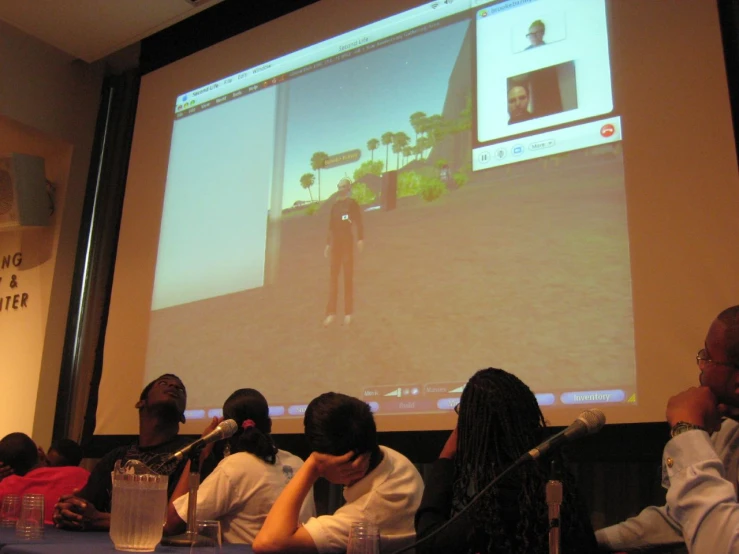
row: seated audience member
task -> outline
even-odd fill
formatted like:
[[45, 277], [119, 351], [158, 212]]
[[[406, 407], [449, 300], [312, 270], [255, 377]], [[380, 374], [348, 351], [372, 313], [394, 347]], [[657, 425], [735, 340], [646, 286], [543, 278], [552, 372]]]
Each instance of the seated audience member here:
[[52, 525], [52, 516], [55, 504], [61, 495], [70, 494], [73, 490], [81, 488], [86, 483], [90, 472], [78, 467], [47, 467], [44, 460], [39, 455], [38, 448], [31, 438], [22, 433], [12, 433], [0, 440], [0, 460], [8, 467], [12, 468], [13, 474], [4, 479], [0, 484], [0, 498], [7, 494], [14, 494], [21, 495], [30, 493], [43, 494], [45, 498], [45, 507], [44, 522]]
[[[229, 455], [225, 457], [199, 487], [197, 497], [197, 519], [220, 520], [224, 543], [252, 543], [279, 494], [303, 464], [300, 458], [276, 447], [271, 438], [271, 421], [267, 402], [263, 395], [254, 389], [241, 389], [234, 392], [226, 401], [223, 407], [223, 418], [235, 420], [240, 429], [227, 441]], [[185, 532], [188, 506], [188, 477], [184, 473], [169, 505], [165, 533], [172, 534]], [[299, 521], [304, 522], [316, 514], [313, 498], [310, 493], [302, 505]]]
[[79, 466], [83, 457], [82, 449], [78, 443], [70, 439], [60, 439], [52, 443], [46, 454], [46, 458], [49, 466], [55, 467], [68, 466]]
[[[667, 506], [645, 508], [640, 514], [621, 523], [598, 531], [596, 535], [601, 551], [635, 551], [658, 546], [686, 544], [690, 552], [714, 553], [739, 551], [739, 509], [737, 505], [736, 488], [739, 483], [739, 423], [734, 420], [739, 412], [739, 306], [733, 306], [721, 312], [709, 327], [704, 346], [696, 357], [700, 373], [699, 380], [702, 387], [689, 389], [671, 399], [667, 408], [667, 418], [672, 428], [671, 439], [665, 447], [663, 473], [668, 476]], [[730, 416], [720, 422], [720, 415]]]
[[189, 438], [179, 436], [179, 424], [185, 422], [186, 390], [180, 379], [176, 375], [164, 374], [148, 384], [143, 390], [135, 406], [139, 411], [139, 437], [136, 443], [114, 449], [103, 457], [93, 470], [84, 488], [73, 495], [63, 496], [55, 507], [54, 522], [57, 526], [75, 529], [109, 529], [112, 483], [111, 473], [115, 466], [116, 461], [139, 460], [158, 473], [169, 475], [168, 496], [173, 493], [187, 460], [165, 462], [168, 457], [191, 442]]
[[[381, 552], [392, 552], [414, 541], [413, 518], [421, 499], [423, 484], [420, 474], [409, 460], [397, 452], [377, 444], [376, 426], [369, 406], [360, 400], [339, 393], [326, 393], [311, 401], [304, 415], [305, 435], [313, 452], [280, 495], [272, 508], [253, 545], [254, 553], [274, 552], [313, 553], [344, 552], [347, 548], [349, 532], [353, 522], [367, 521], [377, 525], [381, 535]], [[323, 477], [332, 483], [344, 485], [344, 498], [346, 503], [333, 514], [312, 518], [301, 526], [298, 517], [302, 503], [319, 477]]]
[[[457, 513], [467, 506], [480, 491], [521, 456], [544, 440], [545, 422], [534, 394], [521, 380], [501, 369], [489, 368], [477, 372], [466, 385], [460, 401], [458, 423], [445, 445], [429, 476], [421, 505], [416, 515], [417, 537], [420, 541], [445, 524]], [[549, 464], [547, 460], [526, 463], [506, 476], [449, 525], [416, 547], [416, 553], [509, 553], [536, 554], [549, 552], [548, 517], [545, 488], [550, 478]], [[594, 534], [587, 512], [577, 495], [573, 480], [564, 471], [563, 480], [564, 500], [561, 507], [561, 551], [569, 553], [591, 553], [597, 550]]]

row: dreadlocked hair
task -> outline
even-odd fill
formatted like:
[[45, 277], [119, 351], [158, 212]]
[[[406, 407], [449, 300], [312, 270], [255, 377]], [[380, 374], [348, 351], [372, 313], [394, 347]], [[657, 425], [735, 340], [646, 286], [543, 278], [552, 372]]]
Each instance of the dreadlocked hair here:
[[[238, 390], [231, 394], [224, 404], [223, 413], [225, 419], [234, 419], [238, 426], [237, 432], [228, 440], [231, 453], [244, 452], [250, 453], [271, 465], [275, 464], [276, 460], [277, 449], [271, 437], [271, 421], [267, 402], [263, 395], [257, 390], [247, 388]], [[255, 424], [244, 429], [244, 422], [250, 420]]]
[[[521, 456], [543, 440], [546, 424], [534, 394], [519, 378], [501, 369], [489, 368], [478, 371], [467, 383], [460, 401], [457, 453], [454, 459], [455, 473], [452, 513], [458, 512], [472, 500], [474, 496]], [[548, 552], [548, 514], [545, 498], [545, 487], [550, 474], [540, 463], [530, 462], [523, 465], [487, 491], [471, 510], [474, 531], [466, 538], [471, 552], [497, 552], [535, 554]], [[580, 508], [571, 479], [567, 473], [564, 491], [572, 509]], [[563, 517], [563, 546], [567, 532], [564, 526], [581, 526], [581, 519], [575, 516]], [[569, 544], [567, 552], [581, 551], [578, 545]]]

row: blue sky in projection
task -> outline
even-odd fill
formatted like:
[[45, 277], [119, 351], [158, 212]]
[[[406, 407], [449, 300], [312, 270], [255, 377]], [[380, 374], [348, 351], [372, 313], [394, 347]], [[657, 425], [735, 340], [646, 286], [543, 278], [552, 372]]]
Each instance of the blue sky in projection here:
[[[441, 113], [447, 93], [448, 82], [470, 22], [463, 21], [310, 73], [290, 81], [283, 207], [290, 207], [297, 200], [310, 200], [309, 193], [300, 186], [300, 177], [307, 172], [316, 173], [311, 169], [310, 160], [315, 152], [322, 151], [332, 155], [358, 148], [363, 153], [359, 161], [323, 170], [321, 176], [323, 198], [334, 192], [336, 183], [345, 175], [351, 177], [355, 169], [371, 157], [366, 145], [371, 138], [380, 139], [382, 133], [403, 131], [412, 139], [416, 136], [409, 120], [411, 114], [420, 110], [428, 115]], [[381, 145], [374, 153], [375, 160], [385, 160], [385, 147]], [[396, 169], [396, 157], [390, 150], [389, 169]], [[318, 186], [317, 177], [312, 193], [316, 199]]]

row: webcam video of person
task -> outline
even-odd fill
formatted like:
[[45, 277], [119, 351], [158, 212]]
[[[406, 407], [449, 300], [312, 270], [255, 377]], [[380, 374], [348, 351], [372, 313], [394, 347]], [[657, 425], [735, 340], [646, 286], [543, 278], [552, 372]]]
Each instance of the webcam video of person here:
[[503, 2], [479, 9], [476, 16], [477, 97], [477, 140], [479, 144], [491, 143], [511, 136], [579, 122], [597, 116], [610, 113], [613, 109], [607, 21], [605, 1], [555, 0], [557, 1]]

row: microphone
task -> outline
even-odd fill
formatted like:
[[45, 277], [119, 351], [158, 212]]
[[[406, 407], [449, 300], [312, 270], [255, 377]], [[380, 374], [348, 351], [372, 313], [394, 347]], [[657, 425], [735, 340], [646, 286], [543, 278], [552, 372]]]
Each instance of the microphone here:
[[213, 431], [200, 438], [171, 455], [162, 463], [165, 464], [173, 460], [182, 460], [191, 450], [196, 449], [211, 443], [231, 437], [237, 431], [238, 427], [237, 423], [232, 419], [222, 421]]
[[[411, 544], [393, 552], [393, 554], [401, 554], [417, 547], [438, 534], [456, 520], [479, 500], [491, 487], [505, 476], [525, 463], [536, 460], [550, 450], [557, 447], [562, 443], [577, 439], [581, 436], [597, 432], [605, 425], [605, 415], [598, 409], [590, 409], [581, 413], [576, 420], [568, 428], [553, 436], [520, 457], [506, 468], [484, 487], [459, 511], [448, 520], [424, 537]], [[550, 518], [550, 525], [553, 529], [555, 523], [559, 526], [559, 520], [552, 516], [558, 515], [563, 493], [561, 482], [557, 485], [557, 471], [552, 475], [552, 484], [547, 484], [547, 500]], [[558, 526], [555, 533], [549, 536], [551, 547], [555, 540], [559, 540]], [[558, 553], [559, 549], [552, 552]]]
[[590, 409], [581, 413], [575, 421], [568, 427], [562, 431], [551, 437], [522, 456], [522, 460], [536, 460], [545, 454], [549, 451], [558, 447], [563, 443], [569, 442], [577, 439], [585, 435], [593, 434], [599, 431], [605, 424], [605, 416], [601, 410], [597, 409]]

